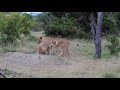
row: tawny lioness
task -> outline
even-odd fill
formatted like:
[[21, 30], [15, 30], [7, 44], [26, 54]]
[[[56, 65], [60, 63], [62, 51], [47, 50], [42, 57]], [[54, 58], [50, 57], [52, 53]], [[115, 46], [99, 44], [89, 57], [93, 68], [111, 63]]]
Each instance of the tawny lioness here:
[[61, 54], [60, 52], [59, 56], [67, 56], [65, 57], [69, 58], [69, 52], [68, 48], [69, 50], [69, 45], [70, 45], [69, 41], [64, 39], [60, 39], [56, 38], [58, 39], [54, 39], [54, 42], [51, 42], [51, 46], [54, 47], [60, 47], [61, 49]]
[[[44, 52], [46, 56], [48, 54], [51, 55], [52, 53], [52, 47], [51, 42], [53, 41], [48, 40], [50, 41], [43, 39], [41, 36], [38, 41], [38, 44], [35, 52], [39, 54], [44, 54]], [[54, 44], [54, 41], [53, 42]], [[40, 56], [39, 57], [40, 59]]]
[[70, 45], [68, 40], [56, 38], [44, 38], [40, 37], [38, 41], [38, 44], [41, 44], [37, 47], [40, 47], [37, 49], [43, 51], [43, 49], [41, 49], [39, 48], [47, 48], [45, 49], [44, 49], [46, 52], [47, 54], [47, 52], [51, 55], [53, 52], [53, 47], [60, 47], [62, 49], [60, 54], [58, 55], [61, 56], [67, 56], [65, 57], [69, 58], [69, 50], [68, 49], [69, 45]]

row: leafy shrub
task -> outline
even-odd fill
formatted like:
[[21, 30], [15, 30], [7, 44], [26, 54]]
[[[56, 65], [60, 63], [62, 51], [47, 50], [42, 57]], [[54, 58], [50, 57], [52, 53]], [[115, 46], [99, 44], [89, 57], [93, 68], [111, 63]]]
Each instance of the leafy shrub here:
[[59, 36], [63, 38], [64, 37], [70, 37], [75, 35], [76, 33], [76, 28], [74, 24], [75, 20], [71, 18], [69, 19], [67, 19], [64, 17], [60, 18], [55, 18], [57, 19], [53, 21], [47, 25], [45, 31], [45, 35], [49, 36], [58, 37]]
[[0, 15], [0, 35], [1, 33], [0, 37], [1, 35], [0, 41], [1, 43], [0, 44], [5, 45], [12, 44], [16, 43], [17, 39], [19, 39], [21, 34], [26, 35], [27, 35], [31, 32], [29, 31], [32, 25], [32, 21], [29, 17], [28, 18], [26, 14], [21, 14], [17, 12], [13, 12], [7, 13], [1, 12]]
[[35, 36], [29, 35], [27, 37], [28, 42], [29, 41], [33, 41], [33, 42], [37, 41], [37, 38]]
[[113, 35], [109, 36], [107, 40], [111, 43], [108, 45], [107, 46], [109, 50], [111, 55], [118, 55], [119, 51], [120, 53], [120, 48], [119, 39], [116, 35]]
[[2, 52], [1, 50], [2, 53], [11, 52], [16, 52], [17, 51], [16, 46], [14, 46], [10, 44], [8, 46], [4, 47], [2, 47]]
[[43, 23], [41, 22], [36, 22], [36, 20], [33, 24], [32, 30], [35, 31], [43, 31], [44, 30], [43, 27]]
[[85, 32], [84, 28], [82, 29], [77, 29], [76, 37], [81, 39], [85, 38], [83, 39], [90, 39], [91, 37], [90, 33], [86, 32]]

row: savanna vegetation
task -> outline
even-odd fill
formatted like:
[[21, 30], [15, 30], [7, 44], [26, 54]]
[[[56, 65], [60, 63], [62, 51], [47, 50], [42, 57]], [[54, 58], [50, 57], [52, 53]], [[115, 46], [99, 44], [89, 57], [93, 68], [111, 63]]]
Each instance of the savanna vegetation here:
[[[73, 39], [83, 39], [89, 41], [93, 41], [95, 44], [96, 51], [97, 49], [97, 47], [101, 48], [101, 38], [102, 39], [106, 40], [109, 43], [106, 46], [110, 53], [110, 55], [115, 55], [117, 56], [119, 52], [120, 48], [119, 43], [119, 31], [120, 25], [119, 21], [120, 17], [120, 13], [118, 12], [105, 12], [101, 14], [102, 16], [103, 17], [98, 16], [99, 14], [96, 12], [46, 12], [48, 13], [43, 13], [38, 15], [36, 19], [36, 22], [40, 23], [39, 26], [43, 28], [40, 30], [44, 30], [45, 35], [48, 36], [53, 37], [57, 37]], [[95, 55], [98, 58], [102, 57], [101, 56], [100, 54], [98, 57], [96, 55], [96, 53], [101, 53], [101, 49], [97, 51], [96, 52]], [[99, 18], [99, 17], [101, 18], [101, 22]], [[100, 45], [96, 45], [99, 43]], [[100, 40], [97, 40], [98, 39]], [[97, 41], [99, 42], [96, 42]]]
[[[120, 30], [120, 12], [43, 12], [34, 16], [30, 14], [19, 12], [0, 12], [0, 53], [3, 52], [17, 52], [24, 48], [26, 52], [26, 50], [32, 50], [34, 51], [37, 39], [37, 37], [33, 34], [36, 33], [42, 32], [46, 37], [65, 38], [69, 40], [71, 44], [71, 48], [70, 48], [73, 55], [76, 53], [77, 56], [84, 57], [88, 59], [109, 60], [107, 59], [113, 58], [117, 58], [118, 60], [120, 53], [120, 40], [119, 36]], [[106, 73], [102, 76], [107, 78], [109, 78], [117, 76], [115, 75], [110, 72], [111, 73]], [[78, 61], [77, 57], [76, 60]], [[73, 58], [75, 60], [74, 56]]]

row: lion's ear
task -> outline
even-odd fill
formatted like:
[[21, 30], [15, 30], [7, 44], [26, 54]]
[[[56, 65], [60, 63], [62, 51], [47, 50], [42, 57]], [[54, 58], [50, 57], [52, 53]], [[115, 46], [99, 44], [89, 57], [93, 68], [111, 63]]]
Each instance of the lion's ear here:
[[42, 37], [39, 38], [42, 39]]

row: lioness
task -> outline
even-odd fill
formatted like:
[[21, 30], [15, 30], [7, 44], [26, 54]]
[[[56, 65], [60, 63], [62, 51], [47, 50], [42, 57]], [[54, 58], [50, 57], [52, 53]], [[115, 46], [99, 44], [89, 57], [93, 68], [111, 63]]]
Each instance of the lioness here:
[[[44, 38], [40, 37], [38, 41], [38, 45], [39, 43], [40, 45], [38, 49], [41, 50], [39, 48], [43, 48], [46, 47], [45, 52], [46, 50], [46, 54], [48, 52], [50, 55], [53, 54], [53, 47], [60, 47], [62, 49], [60, 54], [58, 55], [61, 56], [67, 56], [65, 57], [69, 58], [69, 52], [68, 48], [69, 44], [68, 40], [56, 38]], [[43, 51], [42, 49], [41, 51]]]
[[59, 38], [55, 39], [54, 38], [54, 42], [51, 42], [51, 46], [54, 47], [60, 47], [62, 49], [60, 54], [58, 55], [61, 56], [67, 56], [65, 57], [69, 58], [69, 52], [68, 48], [70, 44], [68, 41], [69, 40], [61, 39], [57, 39]]
[[[52, 47], [51, 42], [54, 43], [56, 41], [52, 41], [44, 39], [41, 37], [40, 37], [37, 43], [38, 43], [37, 47], [35, 51], [35, 53], [42, 54], [48, 55], [46, 54], [52, 55]], [[40, 60], [40, 55], [39, 58]]]
[[46, 41], [42, 41], [42, 42], [38, 44], [35, 52], [38, 54], [39, 54], [39, 60], [40, 58], [40, 54], [46, 54], [44, 55], [50, 54], [51, 56], [51, 53], [50, 48], [51, 48], [50, 44]]

